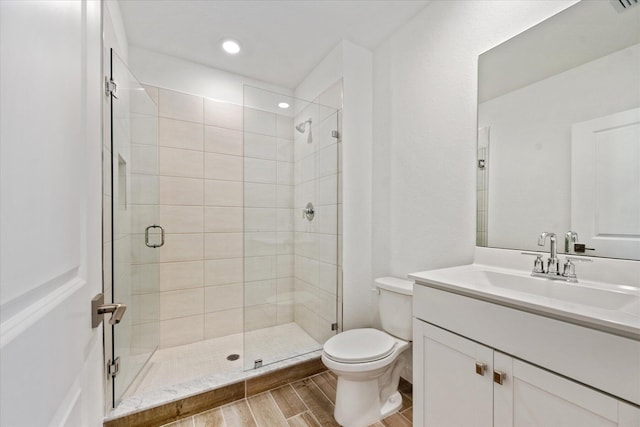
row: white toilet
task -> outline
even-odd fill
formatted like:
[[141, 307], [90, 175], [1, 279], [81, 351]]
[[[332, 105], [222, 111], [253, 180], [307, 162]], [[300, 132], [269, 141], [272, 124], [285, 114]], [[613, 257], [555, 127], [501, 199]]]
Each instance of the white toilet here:
[[393, 277], [384, 277], [374, 280], [379, 293], [378, 301], [380, 317], [383, 331], [370, 328], [356, 329], [343, 332], [327, 340], [323, 347], [322, 362], [338, 376], [336, 402], [334, 416], [337, 422], [344, 427], [360, 427], [369, 425], [393, 413], [401, 407], [402, 399], [397, 390], [401, 373], [406, 365], [407, 353], [412, 337], [412, 308], [413, 282]]

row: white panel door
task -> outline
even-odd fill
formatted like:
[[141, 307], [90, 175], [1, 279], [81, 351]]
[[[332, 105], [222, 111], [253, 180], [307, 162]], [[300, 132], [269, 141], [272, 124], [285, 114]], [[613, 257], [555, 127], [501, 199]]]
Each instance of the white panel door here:
[[0, 426], [101, 426], [103, 415], [102, 328], [91, 329], [90, 299], [102, 290], [101, 267], [101, 67], [101, 2], [88, 0], [58, 1], [1, 1], [0, 6], [0, 340]]
[[494, 383], [495, 427], [563, 426], [600, 427], [612, 426], [628, 427], [640, 425], [640, 409], [624, 403], [592, 389], [496, 351], [494, 357], [495, 370], [506, 374], [502, 384]]
[[574, 124], [572, 130], [572, 176], [571, 229], [579, 234], [579, 240], [596, 251], [588, 251], [589, 255], [634, 259], [640, 259], [640, 109], [637, 108], [596, 119]]
[[414, 321], [414, 347], [419, 346], [414, 352], [414, 363], [419, 365], [415, 370], [414, 384], [420, 389], [413, 392], [420, 408], [414, 415], [415, 426], [436, 427], [457, 426], [490, 427], [493, 423], [493, 389], [491, 375], [493, 367], [493, 350], [479, 344], [426, 323]]

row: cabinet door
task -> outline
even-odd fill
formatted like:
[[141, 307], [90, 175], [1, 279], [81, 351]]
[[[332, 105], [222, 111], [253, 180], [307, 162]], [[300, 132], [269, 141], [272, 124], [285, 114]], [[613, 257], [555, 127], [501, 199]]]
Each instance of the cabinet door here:
[[493, 391], [492, 380], [493, 350], [484, 346], [426, 323], [416, 320], [414, 324], [414, 384], [419, 385], [413, 389], [418, 403], [414, 416], [414, 426], [438, 427], [457, 426], [490, 427], [493, 423]]
[[640, 426], [640, 410], [597, 391], [585, 386], [496, 351], [494, 357], [495, 372], [504, 374], [502, 384], [494, 383], [495, 427], [552, 426], [578, 426], [582, 427], [605, 426], [636, 427]]

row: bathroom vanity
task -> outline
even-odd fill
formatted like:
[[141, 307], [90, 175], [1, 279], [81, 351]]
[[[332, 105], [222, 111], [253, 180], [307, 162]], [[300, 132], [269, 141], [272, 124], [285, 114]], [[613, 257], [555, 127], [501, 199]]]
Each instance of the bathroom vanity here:
[[[414, 281], [414, 426], [640, 426], [640, 262], [596, 258], [578, 267], [578, 284], [531, 277], [531, 259], [518, 251], [484, 248], [476, 248], [475, 264], [412, 274]], [[613, 283], [603, 282], [606, 277], [612, 277]]]

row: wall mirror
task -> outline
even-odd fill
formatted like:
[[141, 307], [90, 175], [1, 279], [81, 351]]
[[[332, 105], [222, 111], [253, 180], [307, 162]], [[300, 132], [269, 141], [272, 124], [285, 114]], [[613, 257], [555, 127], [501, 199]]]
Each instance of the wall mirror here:
[[[640, 5], [623, 8], [619, 1], [588, 1], [584, 0], [479, 56], [477, 199], [477, 246], [538, 251], [549, 251], [537, 245], [538, 235], [544, 231], [557, 233], [559, 252], [592, 256], [640, 260]], [[577, 233], [579, 246], [564, 237], [570, 232]]]

